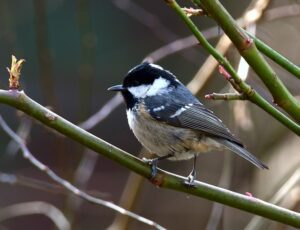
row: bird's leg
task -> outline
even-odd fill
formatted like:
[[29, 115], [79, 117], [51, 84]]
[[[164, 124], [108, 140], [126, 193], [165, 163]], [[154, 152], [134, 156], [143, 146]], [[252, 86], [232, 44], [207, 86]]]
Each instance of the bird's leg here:
[[151, 166], [151, 177], [154, 178], [156, 176], [157, 172], [157, 165], [158, 161], [169, 158], [175, 155], [172, 154], [168, 154], [168, 155], [157, 157], [152, 159], [142, 158], [143, 161], [147, 163]]
[[185, 179], [184, 184], [189, 186], [193, 186], [194, 185], [194, 181], [196, 177], [196, 164], [197, 156], [198, 155], [194, 154], [193, 167], [191, 172], [187, 178]]

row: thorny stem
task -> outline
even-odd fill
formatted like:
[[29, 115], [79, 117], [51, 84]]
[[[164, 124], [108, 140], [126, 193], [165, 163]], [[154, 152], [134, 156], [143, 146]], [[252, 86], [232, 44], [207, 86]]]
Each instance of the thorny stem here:
[[260, 51], [265, 55], [268, 57], [283, 68], [292, 74], [296, 77], [300, 79], [300, 67], [296, 65], [275, 50], [270, 47], [259, 39], [255, 37], [246, 31], [247, 34], [253, 39], [254, 39], [255, 44], [259, 50]]
[[[288, 90], [271, 67], [270, 66], [259, 52], [252, 38], [247, 35], [238, 25], [235, 21], [218, 0], [194, 0], [192, 1], [204, 10], [204, 11], [216, 21], [236, 46], [240, 53], [257, 74], [264, 83], [269, 90], [272, 95], [274, 99], [274, 103], [276, 104], [286, 111], [292, 118], [298, 122], [300, 122], [300, 104], [297, 100]], [[177, 5], [176, 1], [170, 1], [176, 3], [170, 5]]]
[[[260, 0], [258, 0], [251, 8], [247, 9], [246, 13], [241, 17], [235, 20], [239, 26], [244, 28], [249, 25], [256, 22], [260, 19], [262, 15], [265, 15], [264, 20], [269, 21], [285, 17], [298, 16], [299, 14], [300, 4], [294, 4], [283, 6], [281, 6], [269, 9], [266, 8], [268, 4], [262, 5]], [[244, 30], [254, 41], [257, 48], [261, 52], [283, 68], [298, 78], [300, 78], [300, 67], [296, 65], [281, 54], [245, 30]], [[194, 39], [194, 35], [189, 35], [189, 36], [175, 40], [167, 45], [161, 47], [148, 55], [145, 59], [152, 62], [155, 62], [169, 55], [180, 51], [196, 45], [198, 44], [198, 40]], [[208, 40], [214, 37], [217, 37], [224, 32], [220, 31], [219, 27], [215, 26], [202, 31], [202, 33]], [[249, 19], [248, 15], [255, 12], [255, 16]]]
[[[156, 62], [172, 54], [179, 52], [183, 50], [194, 46], [198, 44], [198, 40], [194, 39], [194, 34], [186, 37], [178, 39], [161, 47], [147, 55], [144, 60], [150, 62]], [[254, 41], [257, 48], [261, 52], [280, 66], [292, 74], [296, 77], [300, 79], [300, 67], [295, 64], [277, 51], [272, 48], [258, 38], [254, 36], [249, 32], [245, 31]], [[219, 36], [220, 32], [217, 31], [219, 27], [212, 27], [201, 32], [208, 40], [215, 37]], [[236, 21], [241, 21], [240, 19]]]
[[[139, 159], [82, 129], [42, 106], [30, 98], [23, 92], [15, 90], [5, 91], [7, 90], [0, 90], [0, 103], [6, 104], [18, 109], [38, 120], [47, 126], [54, 129], [64, 135], [104, 156], [137, 173], [146, 178], [151, 179], [151, 171], [150, 167]], [[156, 185], [161, 187], [179, 191], [221, 203], [233, 207], [258, 215], [296, 227], [300, 227], [300, 214], [274, 205], [263, 201], [257, 198], [247, 196], [201, 182], [195, 182], [195, 187], [188, 187], [183, 184], [184, 178], [158, 169], [157, 176], [151, 181]]]
[[[260, 107], [268, 113], [295, 133], [300, 136], [300, 125], [299, 125], [288, 117], [282, 113], [270, 104], [261, 96], [245, 82], [238, 76], [236, 72], [227, 59], [223, 57], [220, 53], [216, 51], [212, 45], [208, 42], [189, 17], [187, 17], [185, 13], [175, 0], [165, 0], [170, 7], [174, 9], [177, 14], [181, 17], [198, 40], [203, 47], [209, 53], [220, 63], [220, 65], [224, 67], [238, 86], [240, 90], [239, 92], [244, 94], [247, 98], [249, 100]], [[300, 114], [298, 118], [300, 120]]]

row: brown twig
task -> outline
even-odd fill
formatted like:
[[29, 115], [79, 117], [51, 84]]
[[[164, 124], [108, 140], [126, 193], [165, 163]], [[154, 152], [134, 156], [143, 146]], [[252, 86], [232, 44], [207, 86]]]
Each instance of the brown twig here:
[[[14, 186], [12, 185], [17, 185], [26, 187], [43, 191], [51, 193], [60, 194], [69, 194], [69, 193], [65, 188], [58, 184], [55, 184], [51, 183], [41, 180], [33, 178], [20, 175], [16, 175], [2, 172], [0, 170], [0, 183], [4, 183]], [[87, 193], [92, 196], [103, 198], [108, 198], [111, 196], [107, 193], [103, 193], [96, 191], [91, 190], [89, 191], [84, 191]]]
[[205, 95], [205, 99], [222, 100], [245, 100], [246, 98], [244, 94], [232, 93], [226, 93], [222, 94], [218, 93], [211, 93], [213, 94], [209, 94]]

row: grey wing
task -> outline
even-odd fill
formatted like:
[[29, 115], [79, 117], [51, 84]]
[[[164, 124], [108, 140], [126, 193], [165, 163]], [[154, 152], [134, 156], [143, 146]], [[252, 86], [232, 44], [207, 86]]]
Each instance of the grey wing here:
[[[152, 117], [157, 120], [168, 124], [173, 126], [192, 129], [197, 130], [208, 135], [232, 151], [245, 159], [249, 161], [253, 164], [262, 169], [268, 169], [268, 167], [260, 161], [253, 155], [244, 148], [242, 143], [238, 139], [234, 137], [218, 117], [213, 114], [214, 113], [203, 106], [203, 105], [198, 102], [191, 104], [181, 104], [177, 102], [176, 103], [168, 104], [166, 100], [165, 102], [161, 103], [165, 106], [163, 106], [148, 108]], [[163, 101], [163, 97], [159, 99]], [[156, 102], [155, 105], [160, 104]]]
[[223, 124], [221, 120], [209, 110], [199, 103], [187, 104], [173, 103], [175, 104], [163, 106], [165, 107], [160, 110], [150, 109], [150, 113], [152, 117], [159, 121], [164, 122], [170, 125], [178, 127], [187, 128], [200, 131], [209, 135], [219, 138], [223, 138], [233, 142], [239, 145], [239, 146], [243, 146], [241, 142], [231, 134], [227, 127]]

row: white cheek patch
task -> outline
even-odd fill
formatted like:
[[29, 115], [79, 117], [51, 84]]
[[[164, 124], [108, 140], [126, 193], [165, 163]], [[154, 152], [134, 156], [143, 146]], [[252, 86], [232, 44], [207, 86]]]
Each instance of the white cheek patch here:
[[149, 90], [150, 86], [151, 85], [141, 85], [139, 86], [129, 87], [128, 90], [134, 97], [139, 98], [143, 98], [147, 96], [147, 91]]
[[170, 81], [165, 79], [161, 77], [159, 77], [159, 78], [155, 80], [147, 92], [146, 96], [153, 96], [167, 92], [168, 92], [168, 86], [170, 85]]
[[170, 81], [165, 79], [161, 77], [157, 78], [159, 79], [154, 80], [154, 82], [153, 83], [148, 85], [144, 84], [139, 86], [128, 87], [128, 90], [134, 97], [139, 98], [144, 98], [148, 96], [155, 96], [160, 94], [165, 93], [169, 91], [168, 86], [170, 85]]

